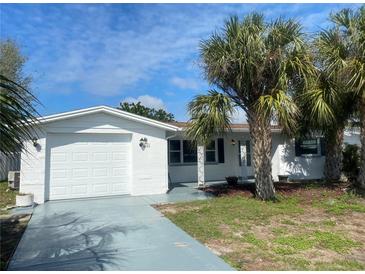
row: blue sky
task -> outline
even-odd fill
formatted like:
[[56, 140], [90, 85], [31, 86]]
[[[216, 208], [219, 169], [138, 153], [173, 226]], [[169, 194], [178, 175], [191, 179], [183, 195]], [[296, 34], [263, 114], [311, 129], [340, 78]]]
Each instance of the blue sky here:
[[[302, 22], [305, 30], [312, 33], [327, 25], [326, 19], [329, 13], [347, 7], [356, 7], [358, 4], [0, 4], [1, 39], [11, 38], [18, 42], [24, 54], [29, 58], [25, 70], [33, 76], [32, 89], [43, 105], [37, 109], [43, 115], [98, 105], [118, 106], [121, 101], [141, 101], [145, 104], [154, 107], [162, 107], [175, 114], [178, 120], [187, 120], [186, 105], [196, 94], [203, 93], [209, 88], [198, 65], [199, 42], [220, 28], [225, 19], [230, 15], [242, 16], [251, 11], [261, 12], [270, 19], [280, 16], [296, 18]], [[242, 120], [243, 114], [237, 114], [236, 121]]]

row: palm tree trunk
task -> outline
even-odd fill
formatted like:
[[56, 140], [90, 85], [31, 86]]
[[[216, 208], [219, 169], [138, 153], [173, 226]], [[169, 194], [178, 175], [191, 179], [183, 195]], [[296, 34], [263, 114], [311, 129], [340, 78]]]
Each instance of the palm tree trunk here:
[[361, 188], [365, 189], [365, 99], [363, 98], [360, 104], [360, 141], [361, 145], [360, 154], [360, 170], [358, 178], [358, 183]]
[[256, 194], [260, 199], [265, 200], [269, 200], [275, 198], [275, 191], [273, 183], [272, 174], [271, 154], [272, 146], [272, 140], [270, 122], [268, 119], [263, 119], [260, 115], [253, 111], [248, 114], [248, 124], [249, 122], [253, 151], [253, 157], [252, 155], [255, 179], [256, 189]]
[[326, 152], [325, 156], [326, 156], [325, 160], [324, 173], [326, 180], [331, 181], [336, 181], [340, 180], [342, 172], [342, 149], [344, 134], [344, 127], [341, 126], [336, 129], [331, 131], [325, 135], [326, 139]]

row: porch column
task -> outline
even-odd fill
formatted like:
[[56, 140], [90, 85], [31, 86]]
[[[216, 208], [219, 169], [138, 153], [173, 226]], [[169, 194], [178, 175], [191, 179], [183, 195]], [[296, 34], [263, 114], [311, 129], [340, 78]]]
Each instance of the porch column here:
[[205, 166], [204, 168], [205, 160], [205, 147], [202, 145], [198, 145], [197, 150], [197, 158], [198, 183], [198, 187], [201, 187], [205, 185]]

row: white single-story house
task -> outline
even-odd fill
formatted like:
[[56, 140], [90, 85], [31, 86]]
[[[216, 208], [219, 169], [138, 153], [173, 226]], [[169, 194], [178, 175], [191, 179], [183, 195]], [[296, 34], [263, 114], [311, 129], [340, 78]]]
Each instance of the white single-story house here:
[[[164, 123], [106, 106], [99, 106], [43, 117], [39, 120], [34, 138], [25, 142], [26, 148], [21, 154], [20, 193], [34, 193], [35, 202], [40, 203], [50, 200], [80, 198], [127, 194], [135, 195], [159, 194], [168, 192], [169, 183], [214, 181], [223, 180], [227, 176], [237, 176], [244, 179], [253, 176], [251, 146], [248, 125], [232, 125], [232, 131], [213, 139], [211, 143], [204, 148], [194, 146], [184, 135], [186, 123]], [[321, 138], [314, 138], [297, 142], [282, 135], [280, 127], [272, 126], [272, 174], [275, 181], [279, 175], [288, 175], [292, 178], [305, 179], [316, 179], [322, 177], [324, 160]]]

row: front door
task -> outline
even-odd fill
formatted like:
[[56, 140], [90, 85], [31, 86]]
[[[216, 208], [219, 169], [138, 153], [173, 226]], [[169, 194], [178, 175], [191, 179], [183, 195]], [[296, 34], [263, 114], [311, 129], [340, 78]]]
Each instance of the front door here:
[[252, 177], [254, 173], [253, 174], [252, 161], [252, 148], [250, 139], [241, 139], [243, 140], [239, 140], [239, 159], [241, 170], [241, 175], [244, 180]]

